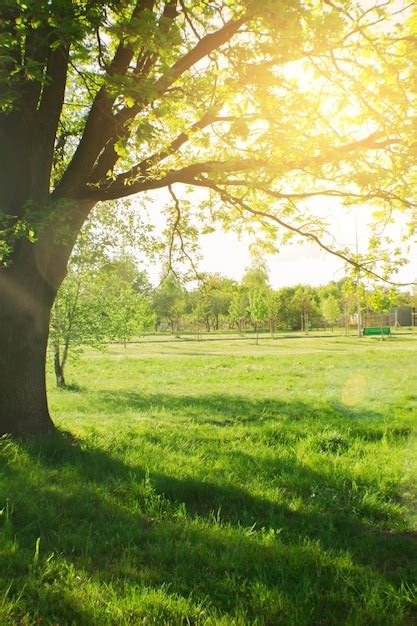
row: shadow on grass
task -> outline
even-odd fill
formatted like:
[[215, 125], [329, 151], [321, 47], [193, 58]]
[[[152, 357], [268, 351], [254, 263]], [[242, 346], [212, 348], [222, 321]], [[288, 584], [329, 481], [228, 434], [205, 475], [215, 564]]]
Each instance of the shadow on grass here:
[[[403, 587], [415, 579], [417, 564], [416, 542], [388, 529], [402, 526], [400, 517], [391, 512], [388, 519], [376, 503], [366, 504], [350, 484], [297, 462], [296, 458], [266, 455], [260, 458], [235, 450], [219, 449], [224, 461], [272, 482], [278, 475], [285, 490], [284, 497], [266, 498], [229, 483], [197, 478], [181, 478], [156, 472], [148, 476], [145, 464], [128, 462], [123, 457], [124, 449], [141, 446], [133, 433], [122, 433], [115, 449], [104, 449], [98, 440], [76, 441], [62, 433], [19, 444], [3, 438], [0, 459], [2, 501], [8, 500], [8, 521], [4, 526], [5, 537], [18, 542], [18, 549], [4, 552], [1, 577], [14, 581], [13, 594], [26, 585], [19, 605], [33, 616], [42, 606], [42, 616], [51, 623], [135, 623], [143, 618], [139, 608], [130, 610], [129, 619], [116, 619], [117, 612], [106, 621], [90, 608], [86, 599], [73, 591], [68, 571], [78, 570], [103, 589], [115, 588], [118, 598], [135, 589], [165, 589], [168, 596], [191, 599], [215, 618], [243, 616], [243, 623], [276, 624], [340, 624], [356, 615], [354, 623], [393, 624], [392, 616], [405, 617], [410, 605]], [[104, 392], [99, 396], [107, 408], [146, 410], [159, 403], [174, 412], [196, 411], [253, 424], [261, 413], [267, 420], [330, 417], [355, 424], [360, 416], [328, 406], [314, 407], [269, 400], [256, 402], [241, 398], [153, 396]], [[182, 616], [169, 612], [158, 614], [153, 623], [203, 623], [190, 609]], [[39, 588], [25, 581], [33, 567], [39, 572]], [[298, 497], [306, 505], [294, 510], [288, 504]], [[41, 556], [34, 567], [34, 552], [38, 536]], [[368, 426], [358, 426], [357, 437], [366, 436]], [[58, 555], [61, 565], [54, 567], [53, 555]], [[62, 573], [62, 560], [71, 569]], [[363, 489], [373, 488], [364, 482]]]
[[[90, 393], [97, 414], [119, 414], [136, 412], [140, 415], [149, 416], [165, 411], [175, 416], [184, 417], [197, 423], [221, 428], [234, 427], [240, 425], [264, 429], [266, 425], [278, 427], [278, 436], [283, 443], [293, 438], [293, 431], [305, 431], [305, 426], [317, 425], [323, 427], [348, 430], [353, 438], [358, 437], [366, 441], [377, 441], [387, 436], [398, 437], [408, 436], [411, 432], [411, 427], [398, 423], [392, 415], [389, 424], [385, 423], [383, 414], [370, 410], [364, 411], [333, 402], [324, 402], [315, 404], [298, 401], [288, 401], [272, 398], [253, 399], [244, 396], [211, 394], [186, 396], [164, 393], [143, 394], [123, 391], [100, 391]], [[268, 432], [268, 436], [274, 437], [274, 433]]]

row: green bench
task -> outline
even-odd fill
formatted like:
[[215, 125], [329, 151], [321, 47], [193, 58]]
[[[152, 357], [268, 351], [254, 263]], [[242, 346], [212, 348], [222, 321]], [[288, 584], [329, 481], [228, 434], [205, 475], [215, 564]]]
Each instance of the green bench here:
[[386, 335], [390, 335], [391, 334], [391, 330], [389, 326], [384, 326], [380, 327], [365, 327], [363, 330], [363, 335], [366, 336]]

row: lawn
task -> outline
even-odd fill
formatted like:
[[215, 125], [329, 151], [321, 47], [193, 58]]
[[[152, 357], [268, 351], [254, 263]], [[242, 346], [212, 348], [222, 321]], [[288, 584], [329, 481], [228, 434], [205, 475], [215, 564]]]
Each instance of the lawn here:
[[415, 477], [417, 472], [417, 337], [398, 335], [389, 340], [307, 336], [263, 337], [257, 347], [253, 338], [226, 337], [200, 341], [150, 341], [108, 348], [104, 353], [89, 351], [68, 368], [69, 391], [56, 391], [50, 375], [50, 408], [62, 433], [34, 442], [16, 442], [4, 437], [0, 443], [0, 624], [108, 625], [139, 624], [281, 625], [412, 625], [417, 623], [417, 514]]

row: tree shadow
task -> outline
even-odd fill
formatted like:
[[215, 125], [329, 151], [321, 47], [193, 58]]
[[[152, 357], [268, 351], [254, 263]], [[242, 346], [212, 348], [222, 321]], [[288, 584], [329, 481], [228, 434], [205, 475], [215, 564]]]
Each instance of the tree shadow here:
[[[401, 528], [401, 515], [391, 511], [388, 517], [375, 501], [364, 501], [361, 495], [374, 486], [364, 480], [361, 493], [351, 488], [349, 483], [300, 463], [295, 457], [271, 454], [260, 457], [244, 451], [219, 449], [224, 466], [240, 465], [249, 479], [253, 476], [276, 487], [267, 498], [230, 482], [153, 472], [150, 476], [144, 461], [126, 462], [124, 451], [137, 444], [135, 431], [122, 433], [105, 449], [93, 438], [77, 441], [61, 432], [37, 440], [17, 443], [3, 439], [0, 458], [2, 500], [9, 499], [11, 536], [17, 538], [20, 552], [11, 552], [3, 557], [2, 577], [15, 580], [11, 593], [17, 594], [33, 564], [34, 547], [39, 536], [42, 555], [36, 565], [40, 573], [40, 587], [33, 590], [29, 584], [20, 600], [21, 609], [33, 614], [41, 597], [45, 623], [116, 623], [107, 614], [94, 612], [83, 597], [69, 593], [59, 600], [54, 587], [61, 574], [62, 561], [81, 571], [99, 588], [116, 589], [119, 597], [133, 589], [164, 589], [171, 598], [192, 598], [195, 606], [184, 610], [183, 618], [168, 606], [161, 607], [151, 623], [204, 623], [198, 612], [203, 605], [214, 619], [243, 617], [243, 623], [278, 624], [341, 624], [356, 613], [359, 623], [388, 624], [391, 611], [398, 611], [398, 597], [404, 585], [414, 580], [417, 573], [417, 552], [415, 539], [391, 528]], [[106, 408], [145, 410], [154, 405], [169, 406], [171, 411], [205, 411], [201, 421], [210, 425], [213, 415], [255, 426], [258, 415], [272, 422], [297, 423], [297, 414], [315, 420], [319, 413], [357, 427], [354, 436], [374, 438], [376, 431], [353, 411], [268, 400], [253, 401], [235, 396], [221, 399], [213, 395], [201, 397], [177, 397], [164, 394], [141, 395], [99, 393]], [[147, 614], [137, 605], [127, 614], [117, 623], [138, 623]], [[364, 600], [370, 590], [379, 597], [379, 608]], [[334, 454], [343, 454], [343, 442], [331, 440]], [[50, 555], [60, 555], [55, 569]], [[289, 504], [298, 500], [302, 504], [293, 509]]]
[[233, 427], [240, 424], [263, 430], [266, 425], [275, 426], [281, 432], [283, 444], [292, 436], [286, 439], [285, 434], [300, 429], [305, 433], [305, 424], [316, 424], [325, 423], [328, 429], [333, 428], [348, 430], [352, 438], [360, 438], [366, 441], [377, 441], [385, 437], [407, 437], [411, 432], [411, 428], [399, 422], [392, 416], [388, 425], [382, 414], [372, 410], [346, 406], [336, 401], [322, 401], [314, 404], [297, 400], [285, 401], [278, 398], [252, 398], [227, 394], [181, 395], [166, 393], [143, 393], [99, 390], [90, 393], [98, 413], [109, 414], [132, 412], [145, 415], [159, 412], [165, 410], [176, 416], [180, 416], [197, 423], [222, 428]]

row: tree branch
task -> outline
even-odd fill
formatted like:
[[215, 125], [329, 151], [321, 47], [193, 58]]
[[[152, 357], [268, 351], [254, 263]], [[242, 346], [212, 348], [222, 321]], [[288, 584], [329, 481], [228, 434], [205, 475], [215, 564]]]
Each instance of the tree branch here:
[[[119, 139], [128, 138], [130, 131], [128, 122], [137, 115], [136, 107], [126, 107], [115, 116], [117, 119], [114, 135], [108, 141], [98, 159], [97, 163], [92, 172], [89, 182], [97, 182], [104, 178], [109, 171], [112, 171], [119, 159], [119, 155], [116, 150], [115, 147]], [[137, 57], [136, 65], [133, 71], [132, 75], [144, 81], [149, 75], [158, 57], [156, 53], [146, 50], [142, 48]], [[175, 19], [177, 14], [176, 10], [177, 0], [170, 0], [165, 5], [164, 9], [158, 24], [161, 31], [166, 35], [168, 31], [167, 23]]]
[[409, 200], [389, 191], [380, 190], [362, 194], [334, 189], [327, 189], [311, 192], [301, 192], [297, 193], [285, 192], [279, 192], [265, 186], [254, 183], [250, 183], [246, 180], [242, 179], [227, 179], [216, 182], [221, 187], [250, 187], [251, 189], [260, 191], [279, 200], [303, 200], [316, 197], [327, 197], [350, 198], [364, 202], [371, 200], [378, 199], [390, 202], [397, 202], [408, 208], [417, 208], [417, 203]]
[[[225, 173], [249, 171], [256, 172], [270, 163], [267, 159], [242, 159], [231, 161], [209, 161], [202, 163], [197, 163], [178, 170], [172, 170], [159, 179], [152, 179], [149, 175], [149, 167], [145, 167], [147, 159], [105, 184], [93, 184], [81, 192], [80, 197], [93, 198], [100, 200], [115, 199], [128, 196], [146, 190], [154, 189], [163, 187], [174, 182], [181, 182], [185, 184], [195, 184], [195, 177], [201, 174], [208, 173], [215, 171]], [[363, 139], [330, 149], [326, 154], [303, 158], [299, 162], [291, 161], [284, 163], [287, 171], [299, 169], [341, 161], [352, 152], [359, 149], [380, 149], [400, 141], [396, 139], [387, 139], [378, 143], [377, 139], [383, 135], [379, 131]], [[173, 143], [181, 145], [190, 138], [184, 134], [176, 138]], [[165, 159], [164, 151], [160, 152], [149, 159]], [[137, 180], [132, 180], [133, 176], [138, 176]], [[252, 184], [249, 179], [248, 188]], [[153, 160], [150, 165], [154, 164]]]
[[350, 257], [342, 251], [333, 249], [322, 241], [319, 236], [310, 231], [305, 231], [301, 228], [287, 222], [281, 218], [271, 213], [250, 207], [244, 200], [230, 194], [213, 182], [204, 178], [204, 186], [214, 190], [219, 194], [223, 201], [238, 207], [247, 213], [260, 218], [265, 218], [298, 235], [315, 243], [321, 248], [330, 254], [337, 257], [357, 269], [365, 272], [365, 273], [386, 283], [397, 286], [409, 286], [416, 283], [401, 283], [389, 280], [376, 272], [366, 267], [365, 263], [361, 263]]
[[180, 252], [182, 253], [183, 257], [187, 259], [193, 271], [198, 278], [200, 275], [191, 256], [187, 251], [182, 232], [180, 226], [182, 217], [179, 199], [174, 192], [172, 186], [169, 184], [168, 189], [169, 193], [174, 202], [176, 216], [172, 227], [169, 245], [169, 252], [168, 256], [170, 269], [174, 272], [172, 262], [175, 239], [175, 235], [178, 236], [180, 243]]
[[[188, 141], [194, 132], [201, 130], [213, 123], [217, 119], [213, 111], [211, 110], [206, 112], [200, 120], [191, 126], [190, 130], [181, 133], [163, 149], [151, 155], [127, 171], [117, 176], [113, 183], [116, 185], [121, 185], [125, 186], [139, 177], [143, 177], [153, 166], [159, 163], [169, 156], [175, 153], [183, 145]], [[98, 168], [93, 173], [89, 184], [99, 183], [101, 181], [97, 177], [99, 173]]]
[[[148, 96], [141, 99], [132, 107], [126, 107], [113, 116], [112, 107], [114, 100], [108, 96], [105, 86], [100, 89], [90, 111], [82, 137], [75, 153], [55, 192], [55, 196], [77, 196], [90, 177], [94, 165], [100, 152], [110, 139], [113, 145], [126, 129], [127, 122], [135, 117], [144, 107], [157, 99], [183, 74], [195, 64], [214, 50], [218, 48], [231, 38], [248, 18], [240, 18], [239, 20], [229, 21], [221, 28], [215, 32], [207, 35], [193, 48], [181, 58], [162, 76], [155, 83], [152, 97]], [[124, 65], [124, 73], [128, 66]], [[116, 55], [114, 60], [111, 65], [116, 62]], [[125, 55], [120, 54], [125, 60]]]
[[34, 186], [39, 192], [42, 198], [46, 199], [49, 194], [49, 186], [54, 154], [54, 148], [57, 130], [64, 100], [69, 54], [69, 44], [63, 44], [50, 51], [47, 64], [46, 78], [36, 119], [38, 127], [37, 132], [38, 138], [38, 150], [36, 150], [36, 163], [34, 163]]
[[150, 104], [162, 96], [177, 79], [203, 58], [218, 48], [229, 40], [239, 29], [239, 27], [249, 18], [242, 18], [239, 20], [227, 22], [222, 28], [215, 32], [207, 35], [199, 40], [198, 44], [178, 61], [162, 76], [157, 80], [154, 86], [152, 98], [143, 98], [137, 101], [133, 107], [126, 107], [117, 113], [114, 117], [115, 131], [113, 139], [106, 148], [101, 158], [96, 171], [93, 176], [93, 180], [98, 180], [113, 168], [118, 159], [118, 155], [114, 152], [114, 146], [119, 137], [123, 137], [123, 131], [126, 127], [127, 122], [134, 118], [146, 105]]
[[139, 192], [162, 188], [174, 183], [195, 184], [195, 178], [199, 175], [216, 171], [240, 172], [250, 170], [265, 166], [266, 161], [252, 159], [246, 161], [242, 160], [235, 162], [210, 161], [202, 163], [196, 163], [177, 170], [171, 170], [166, 174], [159, 178], [154, 178], [146, 177], [146, 173], [133, 183], [126, 185], [123, 177], [123, 182], [117, 178], [114, 182], [110, 181], [106, 186], [93, 185], [83, 190], [78, 198], [91, 199], [99, 201], [122, 198]]
[[[112, 113], [112, 109], [116, 96], [110, 95], [105, 84], [103, 84], [93, 102], [85, 125], [83, 134], [72, 159], [54, 193], [55, 196], [70, 196], [74, 194], [75, 190], [86, 183], [99, 154], [115, 131], [115, 118]], [[130, 44], [125, 44], [121, 39], [112, 60], [107, 69], [107, 76], [125, 75], [134, 54], [134, 47]], [[137, 18], [141, 12], [152, 7], [155, 0], [137, 0], [131, 16], [131, 21]]]

